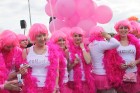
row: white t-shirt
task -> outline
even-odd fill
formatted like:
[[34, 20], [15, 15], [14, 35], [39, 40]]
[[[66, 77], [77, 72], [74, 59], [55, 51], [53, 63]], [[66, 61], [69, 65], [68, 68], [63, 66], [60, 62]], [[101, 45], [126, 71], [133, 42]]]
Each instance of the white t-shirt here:
[[48, 52], [45, 53], [41, 55], [36, 54], [33, 49], [33, 45], [31, 48], [30, 46], [29, 52], [27, 56], [27, 60], [28, 64], [32, 67], [32, 76], [36, 77], [38, 81], [37, 82], [38, 87], [44, 87], [45, 86], [45, 82], [47, 74], [48, 69], [47, 68], [48, 65], [49, 67], [50, 63], [48, 59]]
[[114, 38], [112, 38], [108, 41], [99, 41], [95, 40], [95, 41], [90, 43], [89, 46], [89, 48], [92, 60], [93, 69], [93, 73], [97, 74], [98, 75], [106, 75], [106, 73], [104, 67], [103, 59], [105, 50], [114, 49], [112, 48], [116, 48], [121, 44]]
[[[65, 74], [63, 79], [63, 83], [67, 83], [68, 81], [68, 72], [67, 65], [68, 63], [65, 57], [65, 63], [66, 61], [65, 65], [66, 64], [65, 70]], [[60, 65], [61, 65], [61, 64], [60, 63]]]
[[[136, 55], [136, 49], [134, 45], [130, 44], [128, 46], [124, 46], [120, 45], [117, 50], [117, 51], [121, 57], [122, 57], [126, 64], [131, 63], [129, 62], [135, 61]], [[133, 68], [127, 68], [125, 72], [137, 72], [137, 67], [136, 66]]]

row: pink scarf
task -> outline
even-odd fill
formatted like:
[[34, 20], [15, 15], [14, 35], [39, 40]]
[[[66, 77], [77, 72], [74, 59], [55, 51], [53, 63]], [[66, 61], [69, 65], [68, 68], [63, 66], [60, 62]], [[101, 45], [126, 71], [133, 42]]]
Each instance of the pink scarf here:
[[[55, 87], [56, 83], [56, 79], [58, 75], [57, 76], [58, 62], [58, 56], [59, 52], [58, 54], [58, 48], [53, 44], [49, 43], [47, 44], [48, 46], [48, 52], [49, 54], [48, 59], [50, 62], [50, 66], [47, 68], [48, 70], [47, 76], [45, 82], [45, 87], [43, 93], [52, 93], [54, 90], [56, 86]], [[37, 93], [37, 83], [36, 85], [37, 79], [35, 77], [31, 76], [32, 71], [30, 68], [28, 74], [24, 76], [24, 81], [25, 85], [23, 89], [23, 93]]]
[[[105, 66], [106, 72], [109, 79], [110, 84], [114, 86], [115, 87], [117, 87], [121, 85], [122, 84], [122, 80], [125, 70], [121, 69], [120, 67], [123, 62], [124, 64], [124, 61], [121, 56], [120, 57], [116, 49], [114, 49], [112, 50], [106, 51], [104, 57], [103, 61]], [[135, 45], [136, 49], [136, 59], [140, 58], [140, 46], [138, 42], [140, 41], [137, 39], [137, 38], [130, 34], [128, 34], [128, 38], [129, 42], [130, 43], [134, 45]], [[118, 35], [114, 37], [119, 41], [120, 41], [120, 36]], [[138, 63], [137, 67], [138, 65], [138, 72], [140, 75], [140, 66]]]
[[[4, 83], [7, 79], [8, 71], [6, 68], [3, 57], [2, 53], [0, 53], [0, 85]], [[0, 90], [0, 93], [10, 93], [6, 90]]]
[[[59, 86], [61, 91], [63, 88], [63, 83], [65, 72], [66, 67], [67, 69], [66, 59], [66, 55], [65, 57], [64, 49], [63, 51], [60, 47], [59, 50]], [[59, 46], [58, 45], [58, 47], [59, 47]]]
[[[80, 58], [82, 62], [84, 70], [85, 76], [86, 81], [89, 87], [90, 93], [95, 93], [95, 90], [94, 79], [91, 74], [91, 70], [92, 68], [91, 64], [86, 64], [85, 59], [84, 61], [83, 53], [80, 47], [76, 47], [71, 41], [70, 46], [70, 50], [69, 48], [71, 55], [70, 56], [72, 60], [70, 61], [73, 62], [74, 62], [75, 57], [75, 53], [76, 55], [77, 53]], [[80, 92], [82, 89], [81, 81], [82, 75], [81, 68], [81, 64], [78, 64], [73, 68], [74, 72], [74, 81], [76, 84], [76, 90], [77, 88]]]

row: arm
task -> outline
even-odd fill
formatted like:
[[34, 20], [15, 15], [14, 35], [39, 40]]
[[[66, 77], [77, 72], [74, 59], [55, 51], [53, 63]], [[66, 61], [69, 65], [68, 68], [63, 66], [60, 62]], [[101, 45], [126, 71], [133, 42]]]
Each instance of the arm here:
[[17, 80], [13, 80], [11, 81], [7, 81], [3, 84], [0, 85], [0, 90], [4, 90], [4, 89], [8, 90], [21, 91], [22, 90], [18, 85], [18, 81]]
[[136, 60], [131, 62], [128, 64], [127, 65], [128, 67], [132, 67], [132, 68], [136, 66], [136, 65], [140, 63], [140, 58]]
[[102, 36], [109, 42], [103, 41], [101, 41], [99, 46], [102, 51], [108, 50], [111, 49], [116, 48], [120, 45], [119, 41], [114, 38], [111, 37], [108, 33], [104, 32], [102, 32]]
[[91, 62], [91, 58], [90, 53], [87, 52], [85, 48], [83, 42], [82, 44], [81, 42], [80, 47], [82, 50], [84, 58], [87, 64], [89, 64]]

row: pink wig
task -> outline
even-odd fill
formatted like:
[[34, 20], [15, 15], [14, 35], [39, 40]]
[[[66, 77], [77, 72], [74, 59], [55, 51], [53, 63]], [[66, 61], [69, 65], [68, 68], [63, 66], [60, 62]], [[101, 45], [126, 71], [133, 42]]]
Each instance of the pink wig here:
[[81, 34], [83, 37], [85, 34], [85, 32], [79, 27], [73, 27], [71, 30], [71, 37], [74, 33], [79, 34]]
[[14, 47], [18, 45], [19, 45], [17, 37], [17, 35], [13, 32], [9, 30], [4, 30], [0, 35], [0, 49], [1, 49], [5, 46], [13, 45]]
[[55, 43], [57, 42], [59, 38], [62, 38], [66, 40], [66, 34], [64, 34], [61, 30], [57, 30], [59, 31], [56, 31], [52, 34], [51, 39], [52, 42]]
[[18, 36], [19, 43], [20, 42], [23, 40], [27, 40], [28, 39], [27, 36], [26, 36], [22, 34], [18, 34], [17, 36]]
[[102, 32], [105, 30], [103, 28], [99, 26], [97, 26], [93, 27], [90, 31], [89, 36], [89, 41], [91, 42], [95, 40], [100, 40], [98, 41], [103, 40], [103, 37], [101, 33]]
[[48, 35], [48, 31], [45, 25], [40, 23], [36, 23], [32, 25], [29, 31], [29, 36], [31, 41], [35, 41], [36, 36], [40, 34], [41, 33]]
[[128, 30], [131, 31], [131, 25], [129, 21], [127, 20], [122, 20], [118, 22], [117, 22], [114, 27], [117, 32], [119, 31], [119, 27], [122, 26], [126, 26], [130, 29]]

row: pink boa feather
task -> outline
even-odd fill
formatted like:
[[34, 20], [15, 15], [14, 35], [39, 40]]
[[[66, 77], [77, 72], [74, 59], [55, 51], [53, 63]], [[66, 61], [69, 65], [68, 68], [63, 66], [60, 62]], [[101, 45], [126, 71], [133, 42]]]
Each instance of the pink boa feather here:
[[[70, 49], [69, 49], [71, 54], [72, 55], [70, 55], [72, 59], [71, 62], [74, 62], [75, 57], [75, 53], [76, 55], [77, 53], [80, 58], [83, 64], [83, 65], [85, 76], [86, 81], [89, 87], [89, 89], [90, 93], [95, 93], [95, 90], [94, 79], [91, 74], [91, 70], [92, 68], [91, 64], [86, 64], [85, 59], [84, 61], [83, 53], [80, 47], [76, 47], [71, 41], [70, 45]], [[82, 93], [82, 85], [81, 81], [82, 75], [81, 68], [81, 64], [78, 64], [73, 68], [74, 72], [74, 81], [76, 84], [76, 89], [80, 92], [81, 91]]]

